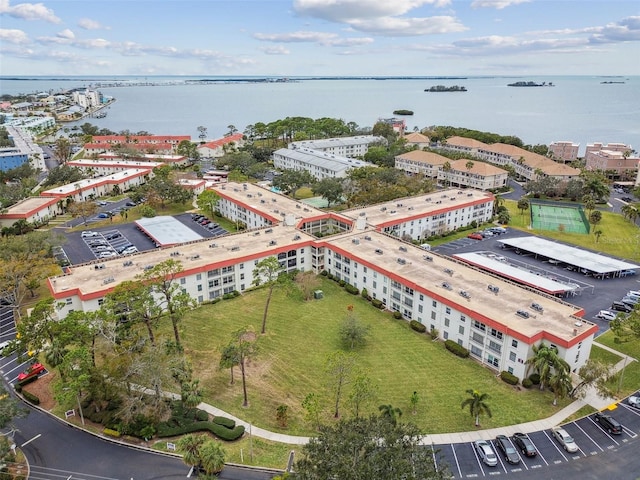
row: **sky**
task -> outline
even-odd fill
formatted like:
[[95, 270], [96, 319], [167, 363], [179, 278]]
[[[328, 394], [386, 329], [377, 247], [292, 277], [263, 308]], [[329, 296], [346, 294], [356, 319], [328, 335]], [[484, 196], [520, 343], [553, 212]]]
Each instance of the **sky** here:
[[13, 0], [0, 0], [0, 76], [132, 75], [239, 76], [428, 76], [523, 75], [640, 75], [640, 1], [592, 0], [245, 0], [67, 0], [32, 3]]

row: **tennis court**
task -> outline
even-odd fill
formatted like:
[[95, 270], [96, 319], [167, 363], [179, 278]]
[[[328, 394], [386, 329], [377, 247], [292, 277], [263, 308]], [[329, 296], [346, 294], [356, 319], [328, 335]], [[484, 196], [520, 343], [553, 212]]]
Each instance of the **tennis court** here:
[[562, 231], [576, 233], [588, 234], [590, 230], [590, 226], [581, 205], [568, 205], [553, 203], [544, 203], [531, 201], [530, 206], [531, 224], [533, 229]]

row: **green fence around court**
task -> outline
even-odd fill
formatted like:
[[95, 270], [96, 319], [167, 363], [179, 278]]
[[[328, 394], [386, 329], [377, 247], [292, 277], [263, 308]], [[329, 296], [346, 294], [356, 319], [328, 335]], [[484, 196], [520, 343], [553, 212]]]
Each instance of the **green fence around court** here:
[[551, 203], [534, 202], [530, 202], [530, 210], [531, 224], [533, 229], [562, 231], [576, 233], [588, 234], [590, 230], [590, 226], [581, 205], [571, 205]]

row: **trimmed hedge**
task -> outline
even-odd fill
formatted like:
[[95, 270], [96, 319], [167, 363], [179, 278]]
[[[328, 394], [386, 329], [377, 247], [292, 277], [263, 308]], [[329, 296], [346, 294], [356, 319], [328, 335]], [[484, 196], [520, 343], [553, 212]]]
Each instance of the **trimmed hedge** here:
[[536, 373], [529, 375], [529, 380], [531, 381], [533, 385], [539, 385], [540, 383], [540, 375]]
[[27, 401], [35, 405], [39, 405], [40, 401], [39, 397], [25, 390], [22, 390], [22, 394]]
[[239, 439], [243, 435], [245, 430], [244, 426], [240, 425], [232, 429], [227, 428], [221, 425], [208, 421], [206, 422], [196, 422], [186, 425], [175, 427], [170, 427], [165, 424], [160, 424], [158, 427], [158, 437], [169, 437], [202, 431], [209, 431], [221, 439], [228, 441], [233, 441]]
[[344, 287], [347, 292], [353, 295], [357, 295], [360, 293], [358, 289], [354, 286], [350, 284], [346, 284]]
[[465, 348], [452, 340], [445, 340], [444, 344], [447, 350], [462, 358], [466, 358], [469, 357], [469, 351]]
[[402, 318], [402, 314], [400, 312], [396, 311], [394, 312], [393, 313], [393, 318], [396, 319], [400, 319]]
[[384, 305], [382, 301], [378, 299], [374, 298], [371, 301], [372, 305], [377, 308], [382, 309], [384, 309]]
[[421, 333], [425, 333], [426, 331], [426, 326], [419, 322], [415, 320], [411, 320], [410, 322], [410, 326], [413, 330]]
[[516, 376], [512, 374], [507, 371], [501, 371], [500, 376], [503, 381], [511, 385], [517, 385], [519, 382], [519, 378]]
[[523, 387], [528, 389], [532, 387], [533, 385], [532, 381], [528, 378], [526, 378], [522, 381], [522, 385]]
[[118, 438], [121, 436], [120, 432], [117, 432], [119, 431], [108, 428], [104, 428], [103, 430], [103, 434], [113, 437]]
[[232, 429], [236, 427], [235, 421], [229, 418], [221, 416], [215, 416], [212, 421], [214, 423], [225, 427], [229, 429]]

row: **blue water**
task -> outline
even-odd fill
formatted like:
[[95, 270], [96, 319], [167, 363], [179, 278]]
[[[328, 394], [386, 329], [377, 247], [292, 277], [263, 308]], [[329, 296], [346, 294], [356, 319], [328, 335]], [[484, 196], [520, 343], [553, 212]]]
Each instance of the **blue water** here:
[[[372, 126], [379, 118], [392, 117], [395, 109], [408, 109], [414, 111], [414, 116], [404, 117], [409, 131], [433, 125], [452, 125], [519, 137], [527, 144], [547, 144], [553, 141], [566, 140], [581, 144], [581, 154], [587, 143], [600, 142], [606, 143], [617, 142], [630, 144], [637, 149], [640, 144], [640, 77], [547, 76], [519, 78], [503, 77], [473, 77], [453, 80], [437, 79], [300, 79], [292, 82], [191, 84], [100, 88], [101, 93], [117, 98], [105, 118], [82, 120], [112, 130], [147, 131], [153, 134], [191, 135], [194, 140], [198, 138], [197, 126], [206, 126], [208, 138], [217, 138], [228, 132], [230, 124], [242, 132], [247, 125], [259, 122], [266, 123], [289, 116], [342, 118], [345, 122], [354, 122], [361, 127]], [[60, 91], [68, 88], [90, 86], [93, 82], [111, 80], [107, 77], [87, 77], [74, 79], [0, 79], [0, 94], [12, 94], [41, 91]], [[428, 93], [423, 90], [437, 84], [466, 86], [468, 92]], [[518, 80], [554, 82], [555, 87], [519, 88], [506, 85]], [[183, 82], [184, 77], [122, 77], [118, 80], [160, 82]], [[622, 81], [624, 84], [601, 84], [602, 81]]]

